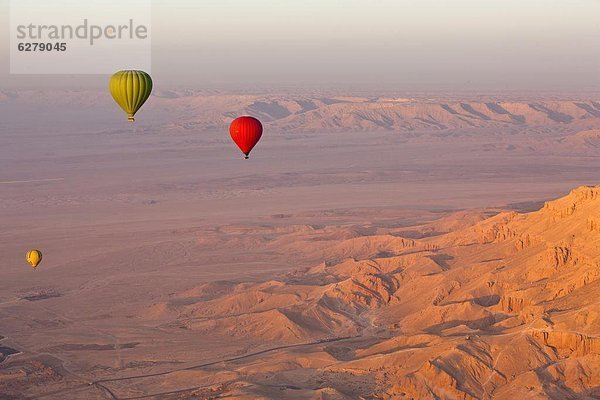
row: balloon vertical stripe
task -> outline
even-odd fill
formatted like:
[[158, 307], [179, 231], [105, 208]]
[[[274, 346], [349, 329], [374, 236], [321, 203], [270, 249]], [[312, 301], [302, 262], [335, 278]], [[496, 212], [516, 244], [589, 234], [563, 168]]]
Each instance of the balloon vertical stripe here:
[[117, 103], [128, 115], [128, 120], [133, 121], [133, 117], [150, 96], [153, 86], [151, 77], [146, 73], [142, 71], [126, 70], [128, 71], [120, 71], [113, 75], [109, 84], [109, 88], [112, 96]]
[[244, 116], [236, 119], [230, 124], [230, 135], [247, 159], [252, 150], [261, 138], [263, 130], [262, 125], [258, 119], [248, 116]]

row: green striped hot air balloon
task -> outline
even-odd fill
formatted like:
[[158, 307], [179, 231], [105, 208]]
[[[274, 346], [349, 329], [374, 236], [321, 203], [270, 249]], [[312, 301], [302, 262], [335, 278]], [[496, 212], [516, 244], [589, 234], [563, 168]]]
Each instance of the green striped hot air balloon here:
[[116, 73], [110, 78], [109, 88], [112, 96], [116, 102], [128, 115], [128, 121], [135, 122], [134, 116], [151, 94], [153, 85], [150, 75], [143, 71], [131, 70], [124, 70]]

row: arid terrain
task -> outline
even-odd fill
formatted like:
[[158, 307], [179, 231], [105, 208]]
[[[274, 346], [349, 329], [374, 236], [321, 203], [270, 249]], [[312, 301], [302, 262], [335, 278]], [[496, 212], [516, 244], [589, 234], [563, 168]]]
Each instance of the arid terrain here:
[[[562, 96], [531, 97], [371, 96], [316, 94], [291, 96], [169, 91], [155, 93], [132, 126], [105, 93], [88, 91], [27, 92], [0, 92], [0, 399], [595, 399], [600, 395], [600, 185], [600, 100]], [[227, 136], [227, 123], [242, 113], [263, 119], [264, 138], [246, 162]], [[24, 253], [33, 246], [45, 254], [41, 265], [34, 272], [25, 264]]]

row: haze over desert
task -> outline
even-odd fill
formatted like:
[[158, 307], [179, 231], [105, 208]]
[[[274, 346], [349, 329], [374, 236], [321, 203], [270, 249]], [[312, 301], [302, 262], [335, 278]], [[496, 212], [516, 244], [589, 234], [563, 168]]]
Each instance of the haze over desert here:
[[[3, 131], [0, 162], [0, 199], [2, 284], [0, 289], [1, 347], [0, 392], [6, 399], [197, 399], [434, 399], [597, 398], [600, 385], [598, 332], [600, 191], [598, 184], [600, 125], [600, 102], [594, 98], [490, 97], [453, 98], [449, 95], [403, 97], [314, 94], [285, 95], [158, 91], [131, 127], [111, 118], [115, 110], [106, 94], [92, 91], [3, 91], [0, 110]], [[234, 115], [252, 114], [264, 121], [265, 135], [249, 161], [243, 160], [223, 133]], [[44, 250], [43, 264], [34, 272], [24, 266], [23, 255], [32, 246]]]
[[193, 0], [0, 0], [0, 223], [0, 400], [600, 400], [600, 29], [598, 0]]

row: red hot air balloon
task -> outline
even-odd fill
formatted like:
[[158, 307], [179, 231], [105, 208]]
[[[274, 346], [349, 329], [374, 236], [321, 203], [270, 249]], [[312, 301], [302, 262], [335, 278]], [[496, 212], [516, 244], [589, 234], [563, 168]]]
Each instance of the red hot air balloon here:
[[261, 138], [263, 130], [261, 122], [256, 118], [248, 116], [242, 116], [233, 121], [230, 126], [230, 134], [233, 140], [244, 154], [247, 160], [251, 151]]

